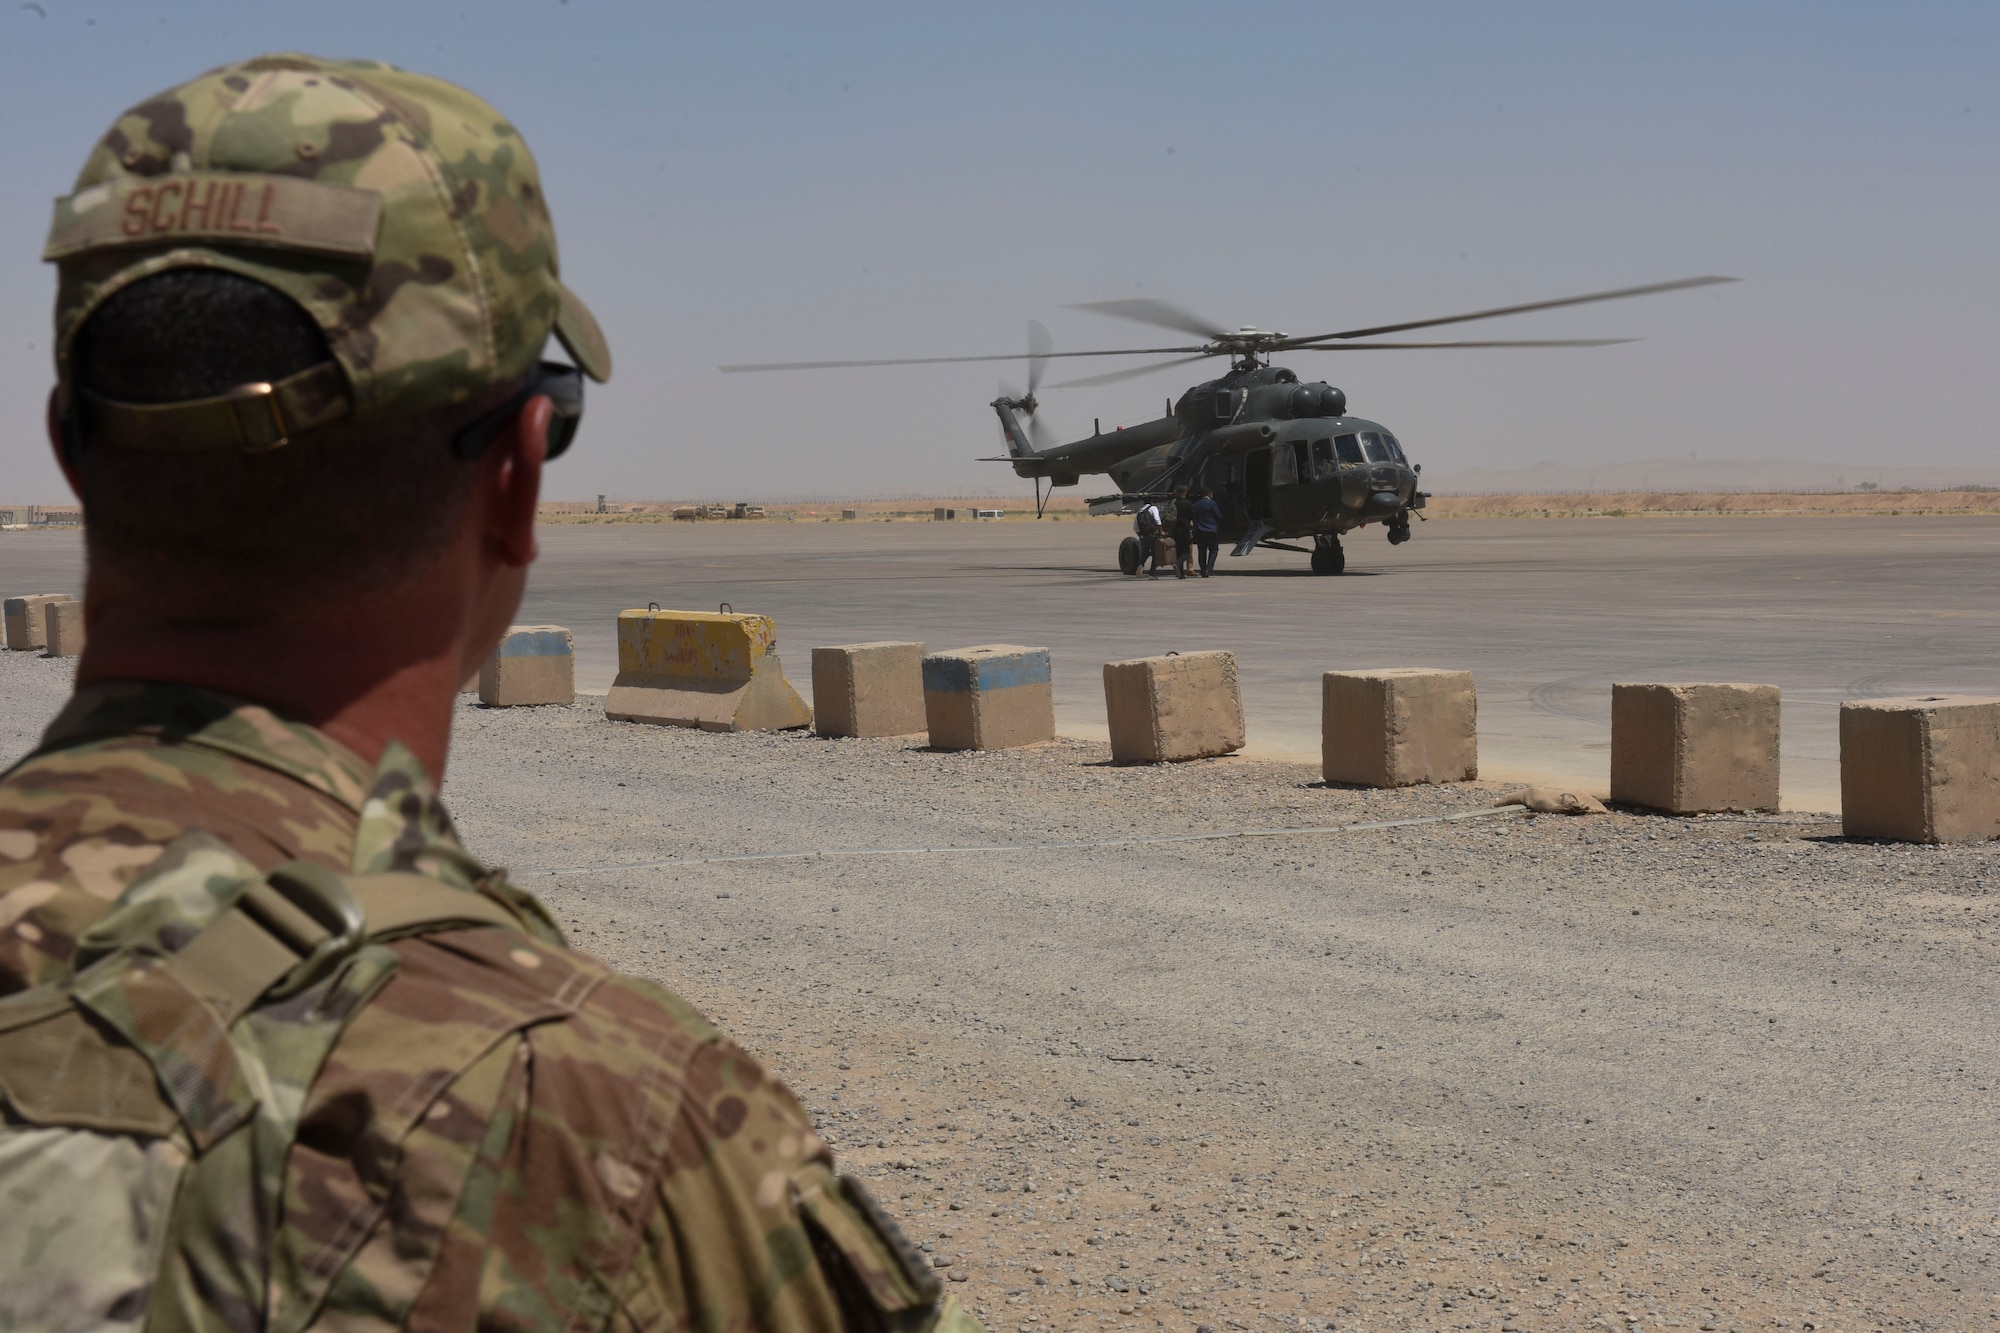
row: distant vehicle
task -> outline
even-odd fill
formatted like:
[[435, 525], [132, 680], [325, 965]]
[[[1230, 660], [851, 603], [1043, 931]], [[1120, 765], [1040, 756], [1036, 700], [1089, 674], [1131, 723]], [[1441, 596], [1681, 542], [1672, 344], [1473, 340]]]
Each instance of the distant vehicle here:
[[[1225, 517], [1221, 536], [1239, 557], [1261, 547], [1309, 555], [1314, 573], [1339, 574], [1346, 568], [1342, 536], [1370, 524], [1382, 524], [1391, 545], [1406, 542], [1427, 498], [1417, 485], [1421, 467], [1409, 459], [1400, 440], [1382, 423], [1348, 415], [1345, 393], [1323, 381], [1303, 382], [1289, 369], [1269, 363], [1279, 352], [1605, 346], [1629, 339], [1492, 340], [1425, 342], [1360, 341], [1423, 328], [1732, 282], [1713, 275], [1303, 337], [1245, 327], [1230, 331], [1168, 302], [1150, 299], [1110, 301], [1075, 307], [1199, 336], [1200, 345], [1056, 353], [1045, 327], [1029, 322], [1027, 392], [1021, 395], [1005, 389], [991, 404], [999, 419], [1007, 454], [983, 461], [1009, 462], [1018, 476], [1034, 480], [1037, 517], [1044, 512], [1043, 480], [1052, 487], [1076, 485], [1084, 474], [1108, 473], [1120, 490], [1088, 501], [1092, 514], [1131, 512], [1142, 504], [1170, 501], [1178, 487], [1212, 489]], [[1167, 354], [1177, 359], [1066, 382], [1053, 388], [1105, 385], [1171, 366], [1222, 355], [1232, 359], [1227, 374], [1189, 389], [1159, 419], [1060, 445], [1048, 440], [1036, 417], [1038, 386], [1047, 362], [1054, 358]], [[724, 365], [724, 372], [791, 370], [1009, 360], [1015, 355]], [[1118, 552], [1119, 569], [1136, 574], [1143, 556], [1137, 537], [1126, 537]]]
[[1001, 519], [1005, 517], [1005, 511], [1001, 509], [979, 509], [974, 511], [976, 519]]

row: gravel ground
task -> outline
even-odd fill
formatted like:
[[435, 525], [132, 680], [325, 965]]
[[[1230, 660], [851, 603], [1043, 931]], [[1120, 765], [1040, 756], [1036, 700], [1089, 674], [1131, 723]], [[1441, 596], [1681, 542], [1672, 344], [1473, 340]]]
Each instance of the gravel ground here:
[[[1827, 816], [1566, 818], [1490, 812], [1490, 784], [1375, 792], [1324, 787], [1302, 766], [1235, 759], [1160, 768], [1113, 767], [1103, 746], [1077, 741], [990, 755], [931, 754], [913, 741], [824, 741], [802, 733], [725, 736], [604, 723], [598, 699], [569, 708], [461, 711], [448, 792], [470, 846], [550, 901], [581, 947], [687, 994], [792, 1082], [833, 1141], [995, 1330], [1180, 1329], [1965, 1328], [1998, 1320], [1995, 967], [2000, 845], [1927, 848], [1845, 842]], [[20, 749], [59, 702], [67, 665], [0, 654], [0, 742]]]

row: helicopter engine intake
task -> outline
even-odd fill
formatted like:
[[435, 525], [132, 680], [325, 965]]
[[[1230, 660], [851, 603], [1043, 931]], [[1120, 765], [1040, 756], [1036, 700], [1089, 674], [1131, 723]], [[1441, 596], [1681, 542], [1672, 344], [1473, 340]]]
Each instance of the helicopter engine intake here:
[[1228, 452], [1239, 452], [1270, 443], [1277, 435], [1277, 429], [1270, 422], [1250, 422], [1215, 430], [1207, 437], [1213, 448]]
[[1299, 419], [1322, 417], [1338, 417], [1345, 414], [1346, 400], [1344, 392], [1333, 386], [1322, 384], [1302, 384], [1292, 391], [1286, 403], [1290, 416]]

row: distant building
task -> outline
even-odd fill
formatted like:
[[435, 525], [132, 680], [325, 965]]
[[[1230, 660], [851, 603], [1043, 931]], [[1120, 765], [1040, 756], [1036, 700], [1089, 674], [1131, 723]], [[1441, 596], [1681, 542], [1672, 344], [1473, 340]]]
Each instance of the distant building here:
[[81, 526], [83, 519], [81, 506], [49, 506], [29, 504], [0, 505], [0, 527]]

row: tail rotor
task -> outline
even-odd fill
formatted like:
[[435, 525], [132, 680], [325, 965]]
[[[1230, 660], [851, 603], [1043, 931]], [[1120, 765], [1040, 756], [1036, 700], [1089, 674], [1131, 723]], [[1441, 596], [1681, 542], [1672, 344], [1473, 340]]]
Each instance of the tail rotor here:
[[1036, 453], [1053, 446], [1055, 442], [1047, 427], [1036, 415], [1039, 405], [1037, 393], [1048, 359], [1053, 350], [1053, 341], [1047, 329], [1037, 320], [1028, 322], [1028, 386], [1024, 395], [1003, 383], [998, 390], [1003, 400], [1025, 421], [1029, 443]]

